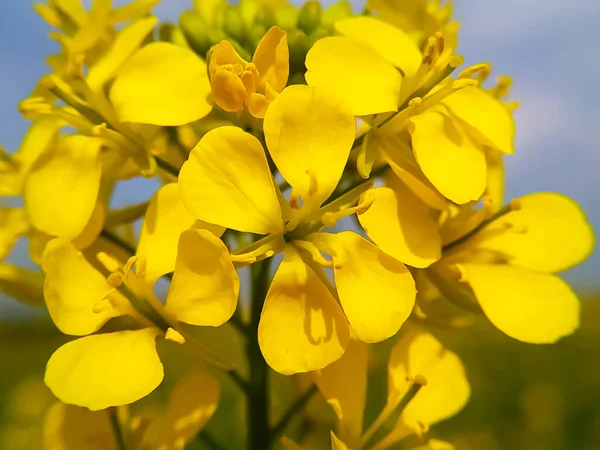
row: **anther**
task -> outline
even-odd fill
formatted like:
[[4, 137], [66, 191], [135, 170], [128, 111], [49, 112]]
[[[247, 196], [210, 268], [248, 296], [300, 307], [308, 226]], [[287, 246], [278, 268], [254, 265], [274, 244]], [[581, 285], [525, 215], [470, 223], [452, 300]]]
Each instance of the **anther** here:
[[118, 270], [110, 274], [108, 278], [107, 279], [108, 284], [113, 287], [116, 288], [122, 285], [124, 281], [125, 275], [126, 274], [119, 269]]
[[33, 97], [24, 100], [19, 103], [18, 108], [19, 111], [22, 115], [27, 116], [31, 114], [44, 114], [52, 112], [52, 106], [46, 102], [43, 97]]
[[185, 344], [186, 341], [184, 337], [177, 331], [171, 327], [169, 327], [166, 332], [165, 335], [165, 339], [172, 341], [179, 344]]
[[107, 129], [107, 124], [105, 123], [101, 123], [101, 124], [93, 126], [92, 129], [92, 134], [95, 136], [99, 137], [103, 135]]
[[294, 209], [299, 210], [300, 208], [300, 196], [296, 190], [292, 189], [289, 202], [291, 208]]
[[326, 227], [330, 227], [334, 226], [337, 222], [337, 215], [334, 213], [330, 212], [326, 212], [321, 218], [321, 223]]
[[369, 208], [371, 207], [375, 200], [375, 198], [371, 197], [367, 199], [357, 205], [356, 210], [356, 214], [361, 215], [368, 211]]
[[436, 45], [436, 51], [438, 55], [442, 54], [444, 50], [445, 44], [444, 38], [442, 33], [439, 31], [435, 33]]
[[513, 211], [517, 211], [521, 209], [522, 209], [522, 204], [520, 199], [519, 198], [515, 198], [510, 201], [510, 209]]
[[307, 169], [305, 173], [309, 176], [309, 195], [313, 195], [317, 193], [318, 189], [318, 183], [317, 179], [316, 174], [312, 169]]
[[470, 78], [475, 75], [477, 75], [477, 79], [482, 82], [486, 80], [491, 70], [491, 65], [488, 63], [481, 63], [469, 67], [465, 69], [459, 74], [459, 78]]
[[453, 68], [456, 68], [460, 66], [464, 63], [464, 59], [462, 56], [458, 55], [452, 55], [449, 60], [448, 65]]
[[312, 242], [300, 240], [296, 240], [298, 241], [294, 241], [294, 245], [309, 252], [314, 262], [324, 267], [328, 268], [333, 266], [333, 261], [325, 259], [315, 244]]
[[490, 90], [490, 94], [494, 97], [500, 99], [507, 96], [509, 92], [510, 88], [512, 84], [512, 77], [505, 75], [500, 75], [497, 80], [497, 85]]
[[416, 375], [412, 380], [414, 384], [417, 384], [422, 386], [426, 386], [428, 383], [426, 378], [422, 375]]
[[255, 263], [257, 259], [256, 256], [245, 254], [238, 255], [232, 254], [230, 254], [230, 258], [232, 262], [235, 262], [243, 264], [250, 264]]
[[431, 37], [429, 37], [426, 44], [424, 49], [422, 63], [426, 65], [431, 65], [433, 61], [435, 54], [436, 42], [435, 38]]

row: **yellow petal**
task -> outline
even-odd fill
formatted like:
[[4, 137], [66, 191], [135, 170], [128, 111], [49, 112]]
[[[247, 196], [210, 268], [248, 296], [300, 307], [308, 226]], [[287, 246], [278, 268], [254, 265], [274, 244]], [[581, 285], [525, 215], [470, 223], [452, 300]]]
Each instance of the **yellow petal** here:
[[36, 163], [32, 169], [25, 187], [24, 198], [25, 206], [32, 224], [35, 228], [50, 235], [72, 239], [78, 236], [87, 224], [94, 210], [100, 185], [101, 172], [100, 155], [102, 140], [78, 135], [71, 135], [61, 139], [56, 148], [51, 152], [45, 153]]
[[108, 410], [98, 411], [91, 411], [85, 408], [66, 404], [61, 402], [57, 402], [49, 409], [44, 422], [44, 448], [55, 450], [117, 450], [118, 448]]
[[455, 447], [451, 443], [434, 439], [429, 439], [426, 445], [415, 447], [411, 450], [455, 450]]
[[248, 93], [240, 77], [231, 71], [226, 69], [218, 68], [211, 79], [211, 83], [212, 93], [215, 103], [226, 112], [237, 112], [242, 110], [244, 103], [248, 97]]
[[177, 259], [175, 270], [168, 294], [166, 308], [178, 320], [189, 324], [201, 326], [218, 326], [230, 319], [236, 309], [239, 290], [239, 280], [225, 244], [207, 230], [187, 230], [182, 233], [179, 241]]
[[469, 87], [455, 92], [444, 99], [443, 104], [447, 106], [451, 113], [464, 123], [468, 132], [477, 142], [502, 152], [510, 154], [514, 153], [515, 122], [511, 114], [501, 101], [493, 97], [483, 89], [478, 87]]
[[163, 368], [156, 351], [155, 340], [159, 330], [146, 328], [141, 330], [116, 332], [89, 336], [67, 343], [54, 352], [47, 364], [45, 382], [57, 398], [66, 403], [86, 407], [93, 411], [115, 406], [129, 404], [144, 397], [154, 390], [163, 380]]
[[[593, 250], [595, 242], [594, 233], [582, 210], [576, 202], [563, 195], [554, 193], [537, 193], [524, 196], [517, 200], [521, 208], [505, 215], [486, 228], [491, 235], [478, 246], [507, 256], [511, 265], [515, 265], [537, 271], [553, 273], [568, 269], [585, 260]], [[506, 227], [506, 232], [497, 233], [493, 230], [501, 230]]]
[[335, 29], [343, 35], [356, 40], [364, 42], [372, 46], [376, 50], [389, 62], [403, 71], [404, 74], [409, 76], [414, 74], [418, 69], [422, 60], [422, 56], [420, 50], [411, 38], [400, 29], [373, 17], [361, 16], [356, 16], [339, 21], [335, 23]]
[[305, 76], [308, 85], [324, 87], [330, 92], [342, 98], [351, 106], [352, 112], [355, 116], [362, 116], [397, 110], [402, 78], [400, 72], [369, 45], [346, 37], [327, 37], [316, 42], [306, 56], [306, 62], [307, 72]]
[[25, 210], [21, 208], [0, 208], [0, 262], [4, 260], [6, 256], [10, 253], [14, 245], [20, 237], [26, 234], [30, 227]]
[[264, 119], [267, 110], [271, 102], [267, 98], [265, 95], [256, 92], [251, 94], [246, 103], [248, 110], [253, 117], [261, 119]]
[[437, 107], [410, 119], [413, 125], [410, 129], [412, 137], [413, 152], [423, 172], [435, 187], [446, 197], [455, 203], [462, 204], [478, 200], [485, 190], [487, 174], [485, 156], [482, 149], [473, 142], [459, 124]]
[[175, 269], [175, 264], [179, 239], [182, 232], [193, 227], [209, 229], [216, 236], [221, 236], [224, 230], [222, 227], [208, 224], [198, 221], [189, 213], [183, 204], [177, 183], [171, 183], [162, 187], [154, 194], [146, 211], [142, 225], [139, 242], [136, 255], [146, 257], [146, 279], [152, 283], [161, 276], [171, 272]]
[[110, 92], [110, 98], [121, 121], [166, 126], [175, 126], [187, 124], [205, 116], [213, 109], [208, 99], [211, 91], [205, 63], [190, 50], [165, 42], [156, 42], [147, 45], [133, 55], [121, 68], [118, 73]]
[[[283, 176], [306, 202], [312, 197], [314, 204], [318, 206], [333, 192], [341, 176], [353, 143], [356, 132], [355, 120], [345, 104], [324, 89], [297, 85], [286, 88], [269, 106], [264, 121], [264, 130], [267, 147], [272, 158]], [[313, 175], [317, 185], [311, 187], [311, 179]]]
[[364, 410], [366, 398], [368, 352], [366, 344], [355, 339], [350, 339], [344, 355], [339, 359], [323, 369], [314, 373], [316, 383], [321, 393], [334, 410], [342, 429], [341, 435], [351, 446], [359, 443], [362, 431]]
[[235, 66], [243, 68], [248, 64], [237, 52], [231, 43], [231, 42], [225, 40], [216, 44], [212, 50], [209, 65], [209, 71], [212, 78], [219, 66], [226, 65]]
[[432, 217], [430, 208], [418, 198], [400, 181], [392, 177], [387, 177], [388, 187], [380, 187], [367, 191], [364, 195], [364, 201], [374, 200], [367, 211], [357, 216], [361, 225], [369, 237], [381, 250], [400, 261], [417, 268], [426, 268], [441, 257], [441, 240], [438, 230], [438, 226]]
[[342, 441], [337, 437], [333, 431], [330, 431], [331, 443], [331, 449], [334, 450], [348, 450], [348, 446]]
[[104, 84], [110, 80], [121, 66], [142, 44], [145, 39], [157, 23], [158, 19], [152, 15], [134, 22], [121, 30], [115, 38], [108, 52], [101, 57], [101, 59], [90, 67], [87, 78], [87, 82], [93, 90], [97, 91], [102, 88]]
[[252, 61], [255, 64], [259, 74], [258, 86], [264, 89], [265, 84], [269, 83], [272, 88], [279, 93], [286, 85], [289, 74], [289, 52], [287, 40], [287, 33], [277, 26], [273, 26], [266, 33], [259, 43], [254, 54]]
[[431, 207], [440, 210], [446, 210], [448, 206], [448, 201], [432, 184], [423, 173], [416, 159], [409, 142], [403, 135], [394, 135], [385, 133], [380, 139], [382, 156], [389, 165], [396, 176], [416, 195], [424, 202]]
[[99, 201], [96, 205], [88, 222], [82, 231], [72, 242], [77, 249], [84, 249], [91, 245], [96, 239], [103, 229], [106, 212], [106, 208], [103, 203]]
[[265, 300], [258, 330], [258, 339], [262, 353], [269, 366], [278, 372], [287, 375], [321, 369], [341, 357], [349, 341], [349, 329], [341, 309], [327, 288], [304, 262], [293, 248], [288, 246], [284, 253], [284, 258], [275, 275]]
[[83, 256], [70, 242], [60, 239], [55, 239], [47, 244], [42, 259], [42, 267], [46, 275], [44, 286], [44, 295], [49, 313], [57, 327], [64, 333], [74, 335], [86, 335], [98, 330], [111, 318], [120, 315], [116, 309], [109, 309], [96, 313], [93, 309], [95, 304], [101, 301], [112, 289], [103, 275], [92, 267]]
[[64, 123], [51, 117], [42, 116], [35, 119], [35, 120], [27, 132], [20, 147], [18, 152], [13, 157], [13, 161], [18, 168], [21, 179], [19, 181], [19, 186], [24, 180], [34, 163], [48, 150], [54, 148], [58, 139], [59, 131]]
[[418, 375], [425, 377], [427, 384], [423, 386], [406, 408], [399, 420], [418, 434], [428, 431], [429, 426], [453, 416], [464, 407], [470, 396], [470, 389], [462, 363], [456, 354], [444, 348], [442, 344], [432, 335], [422, 330], [411, 330], [398, 341], [392, 350], [388, 367], [388, 404], [397, 404], [412, 385], [412, 380]]
[[183, 202], [186, 207], [197, 219], [239, 231], [262, 234], [283, 232], [283, 223], [281, 210], [265, 154], [261, 144], [255, 137], [234, 126], [223, 126], [208, 132], [193, 149], [188, 160], [182, 167], [179, 177], [179, 184]]
[[487, 184], [485, 195], [491, 202], [494, 212], [498, 210], [503, 206], [504, 202], [505, 174], [503, 154], [493, 151], [488, 149], [486, 152], [487, 166], [488, 167]]
[[332, 254], [336, 287], [346, 317], [359, 338], [365, 342], [380, 342], [395, 334], [411, 313], [414, 304], [416, 293], [414, 281], [408, 269], [400, 262], [382, 251], [374, 245], [354, 232], [346, 231], [336, 234], [319, 233], [316, 238], [325, 242], [336, 253]]
[[580, 305], [577, 297], [565, 282], [556, 276], [544, 274], [506, 265], [494, 265], [467, 263], [459, 265], [463, 279], [468, 282], [488, 319], [499, 329], [511, 337], [527, 343], [553, 343], [562, 337], [573, 333], [579, 326]]
[[41, 272], [33, 271], [9, 264], [0, 264], [0, 291], [12, 298], [34, 307], [44, 307], [43, 287], [44, 281], [44, 277]]
[[281, 439], [281, 443], [284, 450], [305, 450], [305, 447], [303, 447], [299, 445], [290, 439], [285, 436], [284, 435]]
[[65, 14], [79, 26], [82, 26], [86, 20], [88, 14], [79, 0], [54, 0], [52, 3], [63, 13]]
[[194, 371], [188, 373], [178, 381], [171, 394], [166, 412], [152, 422], [144, 435], [145, 448], [172, 448], [176, 448], [191, 441], [204, 427], [216, 410], [219, 402], [220, 394], [220, 386], [217, 380], [204, 372]]

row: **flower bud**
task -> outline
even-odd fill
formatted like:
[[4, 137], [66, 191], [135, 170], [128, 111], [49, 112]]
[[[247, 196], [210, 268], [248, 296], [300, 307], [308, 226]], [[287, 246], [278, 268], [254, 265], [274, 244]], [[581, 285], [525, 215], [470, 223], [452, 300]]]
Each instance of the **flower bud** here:
[[200, 15], [194, 11], [185, 11], [180, 15], [179, 20], [180, 26], [191, 48], [197, 53], [203, 56], [205, 56], [212, 44], [210, 39], [208, 27]]
[[245, 23], [240, 13], [239, 8], [229, 5], [224, 11], [223, 25], [223, 29], [227, 35], [232, 37], [239, 42], [244, 42], [247, 32]]
[[298, 28], [303, 31], [307, 34], [311, 34], [315, 30], [317, 29], [321, 22], [322, 9], [320, 3], [315, 0], [310, 0], [303, 5], [300, 10], [297, 23]]

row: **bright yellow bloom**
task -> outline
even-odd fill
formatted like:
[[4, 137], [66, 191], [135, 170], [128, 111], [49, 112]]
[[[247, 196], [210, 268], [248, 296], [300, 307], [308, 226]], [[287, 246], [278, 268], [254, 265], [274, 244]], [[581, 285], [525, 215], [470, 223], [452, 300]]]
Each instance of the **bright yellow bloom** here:
[[[317, 386], [336, 414], [338, 421], [336, 432], [332, 434], [332, 449], [375, 450], [385, 450], [410, 434], [425, 435], [430, 426], [453, 416], [464, 407], [470, 396], [470, 389], [463, 366], [457, 355], [447, 349], [432, 335], [421, 329], [413, 328], [401, 337], [391, 351], [388, 366], [388, 380], [387, 403], [379, 415], [367, 429], [363, 432], [363, 418], [367, 389], [368, 347], [359, 341], [352, 339], [342, 358], [314, 374]], [[453, 448], [448, 444], [444, 447], [439, 441], [431, 440], [425, 448]], [[284, 438], [284, 448], [296, 449], [289, 439]]]
[[[114, 272], [107, 280], [68, 242], [60, 239], [51, 241], [44, 252], [42, 266], [46, 274], [44, 294], [49, 313], [57, 327], [66, 334], [84, 336], [97, 331], [111, 318], [127, 315], [135, 319], [142, 328], [87, 336], [65, 344], [54, 353], [48, 362], [45, 381], [57, 397], [65, 402], [98, 410], [111, 406], [127, 404], [142, 398], [156, 388], [163, 378], [163, 368], [156, 352], [155, 339], [160, 336], [181, 344], [190, 339], [177, 324], [183, 322], [194, 325], [219, 326], [230, 318], [236, 308], [239, 284], [225, 245], [206, 229], [191, 229], [180, 234], [174, 274], [165, 306], [156, 299], [152, 290], [154, 280], [147, 279], [143, 257], [132, 258], [122, 271]], [[164, 226], [148, 239], [156, 238], [159, 242], [169, 233], [177, 230], [164, 230]], [[146, 248], [155, 248], [151, 242], [147, 242]], [[129, 272], [135, 262], [135, 275]], [[216, 263], [221, 270], [213, 274]], [[208, 358], [218, 362], [209, 352]]]
[[[113, 9], [111, 0], [95, 0], [90, 10], [86, 12], [80, 0], [50, 0], [47, 5], [43, 3], [35, 3], [34, 8], [47, 23], [61, 32], [51, 32], [51, 38], [59, 42], [62, 48], [62, 52], [51, 56], [48, 61], [56, 73], [62, 76], [69, 73], [73, 67], [79, 64], [79, 60], [84, 59], [88, 65], [92, 66], [108, 52], [114, 40], [118, 39], [119, 33], [115, 30], [116, 25], [135, 20], [148, 14], [151, 10], [160, 0], [134, 0], [123, 6]], [[142, 42], [135, 43], [135, 38], [129, 33], [133, 45], [138, 45]], [[156, 23], [156, 18], [150, 18], [154, 22], [150, 28]]]
[[[487, 179], [486, 148], [507, 153], [513, 153], [514, 124], [510, 113], [499, 100], [477, 86], [489, 73], [489, 65], [478, 65], [464, 70], [458, 80], [448, 80], [447, 75], [462, 62], [452, 51], [440, 33], [428, 39], [422, 54], [411, 39], [399, 29], [371, 17], [356, 17], [337, 22], [336, 27], [345, 37], [329, 37], [316, 42], [306, 56], [307, 83], [312, 86], [325, 86], [335, 92], [352, 105], [353, 113], [359, 117], [401, 110], [397, 114], [381, 119], [366, 118], [373, 124], [370, 140], [361, 151], [382, 155], [401, 179], [410, 185], [424, 175], [430, 184], [424, 188], [423, 182], [417, 183], [420, 191], [432, 189], [455, 203], [462, 204], [478, 200], [484, 192]], [[408, 130], [414, 156], [407, 158], [397, 144], [397, 140], [407, 140], [405, 136]], [[376, 157], [367, 155], [367, 167], [358, 167], [360, 173], [366, 178]], [[477, 74], [479, 81], [470, 79]]]
[[[529, 194], [513, 202], [490, 219], [486, 219], [486, 210], [472, 211], [467, 210], [450, 215], [441, 228], [444, 244], [444, 255], [440, 262], [430, 268], [427, 273], [438, 289], [451, 300], [461, 299], [471, 306], [476, 301], [490, 321], [499, 329], [513, 338], [530, 343], [551, 343], [576, 330], [579, 324], [579, 301], [565, 282], [553, 274], [567, 269], [585, 260], [595, 246], [593, 233], [578, 205], [562, 195], [550, 193]], [[457, 281], [468, 283], [475, 297], [457, 285]]]
[[[353, 232], [333, 234], [320, 232], [325, 226], [333, 226], [338, 219], [366, 209], [369, 205], [364, 203], [352, 208], [358, 199], [342, 199], [321, 207], [334, 190], [343, 172], [355, 135], [355, 120], [349, 109], [334, 96], [319, 88], [300, 86], [287, 87], [273, 102], [265, 115], [264, 128], [267, 150], [280, 172], [293, 188], [289, 205], [275, 187], [264, 151], [259, 140], [235, 127], [220, 127], [206, 134], [192, 152], [180, 172], [179, 183], [184, 205], [198, 219], [240, 231], [268, 235], [247, 253], [231, 255], [236, 261], [250, 263], [284, 250], [284, 257], [265, 300], [258, 332], [258, 338], [264, 357], [271, 367], [285, 375], [323, 368], [343, 355], [349, 337], [348, 322], [364, 342], [378, 342], [395, 334], [411, 312], [415, 297], [414, 282], [405, 266]], [[330, 286], [320, 266], [333, 267], [337, 290]], [[331, 261], [324, 258], [321, 253], [331, 255]], [[336, 302], [337, 295], [343, 309]]]
[[[132, 450], [173, 449], [182, 449], [203, 429], [214, 413], [219, 403], [220, 387], [217, 381], [204, 372], [190, 372], [178, 381], [170, 396], [168, 404], [162, 413], [152, 419], [137, 416], [131, 417], [127, 410], [120, 410], [117, 419], [120, 428]], [[50, 409], [47, 414], [44, 429], [44, 444], [46, 449], [79, 450], [97, 449], [108, 450], [115, 450], [119, 448], [109, 410], [93, 411], [80, 407], [57, 402]]]
[[419, 46], [429, 37], [439, 31], [443, 32], [446, 41], [450, 40], [452, 48], [456, 48], [456, 34], [458, 27], [458, 22], [450, 22], [453, 7], [452, 3], [441, 0], [406, 0], [399, 2], [392, 0], [367, 0], [367, 10], [376, 13], [378, 18], [395, 26], [407, 33]]
[[209, 70], [213, 96], [215, 103], [227, 112], [241, 112], [245, 106], [254, 117], [263, 118], [270, 103], [286, 85], [289, 74], [289, 53], [287, 39], [287, 33], [275, 25], [264, 36], [259, 43], [252, 59], [251, 63], [244, 60], [236, 51], [230, 42], [222, 41], [213, 48], [210, 54]]

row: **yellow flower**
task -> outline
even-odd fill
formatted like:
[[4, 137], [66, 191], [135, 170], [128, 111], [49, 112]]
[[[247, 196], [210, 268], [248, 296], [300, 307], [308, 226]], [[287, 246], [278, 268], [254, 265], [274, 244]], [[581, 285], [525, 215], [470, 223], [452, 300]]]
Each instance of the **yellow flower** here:
[[[181, 344], [191, 340], [192, 348], [214, 363], [224, 364], [179, 328], [179, 321], [194, 325], [218, 326], [228, 320], [236, 309], [239, 283], [225, 245], [207, 229], [190, 229], [180, 234], [174, 274], [164, 306], [155, 297], [152, 289], [154, 280], [147, 278], [143, 256], [131, 258], [123, 270], [115, 272], [106, 280], [71, 243], [60, 239], [51, 241], [46, 247], [41, 264], [46, 274], [44, 295], [49, 312], [55, 324], [64, 333], [84, 337], [65, 344], [54, 353], [48, 362], [45, 381], [56, 396], [64, 402], [87, 407], [92, 410], [131, 403], [147, 395], [159, 385], [163, 377], [163, 368], [156, 351], [155, 340], [159, 336]], [[109, 319], [125, 315], [135, 319], [139, 328], [94, 335]], [[164, 230], [164, 222], [152, 237], [163, 241], [172, 229]], [[135, 275], [129, 272], [135, 262], [136, 268]], [[213, 274], [216, 264], [221, 269]], [[146, 248], [154, 248], [147, 241]]]
[[[348, 322], [361, 339], [367, 342], [378, 342], [395, 334], [411, 312], [415, 295], [414, 282], [406, 267], [357, 234], [349, 231], [333, 234], [321, 232], [322, 228], [335, 225], [336, 220], [365, 210], [370, 205], [362, 203], [355, 207], [359, 193], [321, 207], [334, 190], [343, 172], [355, 135], [355, 120], [349, 109], [334, 96], [319, 88], [303, 86], [292, 86], [285, 89], [273, 102], [267, 111], [264, 122], [266, 146], [279, 171], [292, 187], [289, 205], [275, 186], [262, 145], [255, 137], [235, 127], [221, 127], [207, 133], [191, 153], [179, 176], [179, 184], [184, 204], [193, 216], [201, 220], [239, 231], [268, 235], [246, 252], [233, 254], [234, 261], [249, 263], [283, 250], [284, 258], [276, 273], [265, 301], [258, 330], [259, 345], [268, 364], [281, 373], [290, 374], [322, 368], [341, 357], [348, 342]], [[330, 287], [321, 266], [332, 267], [337, 288]], [[332, 260], [324, 259], [322, 252], [332, 256]], [[343, 309], [336, 303], [337, 295]]]
[[[554, 274], [580, 263], [588, 257], [594, 246], [593, 232], [584, 215], [576, 203], [564, 196], [552, 193], [538, 193], [528, 195], [514, 201], [490, 218], [486, 218], [487, 210], [451, 212], [441, 229], [444, 245], [443, 258], [426, 272], [429, 278], [447, 298], [471, 309], [478, 304], [490, 321], [499, 329], [513, 338], [530, 343], [551, 343], [576, 330], [579, 324], [579, 301], [567, 284]], [[473, 292], [465, 291], [456, 281], [467, 283]]]
[[[431, 425], [452, 417], [464, 407], [470, 396], [470, 389], [463, 366], [457, 355], [445, 348], [433, 335], [419, 328], [412, 328], [397, 341], [391, 352], [388, 364], [388, 382], [387, 401], [383, 409], [367, 430], [363, 431], [363, 420], [367, 391], [368, 347], [358, 340], [352, 339], [343, 357], [325, 368], [314, 373], [316, 384], [327, 402], [333, 409], [338, 419], [336, 433], [332, 433], [332, 449], [359, 449], [385, 450], [411, 434], [424, 435]], [[440, 441], [431, 440], [426, 448], [453, 448], [448, 444], [444, 447]], [[290, 439], [284, 438], [284, 448], [296, 449]]]
[[203, 429], [214, 413], [219, 403], [220, 389], [219, 383], [205, 372], [190, 372], [178, 381], [170, 396], [166, 409], [151, 419], [137, 416], [131, 417], [127, 409], [120, 409], [115, 419], [120, 429], [115, 429], [110, 410], [93, 411], [80, 407], [59, 402], [55, 403], [48, 411], [44, 425], [44, 444], [47, 449], [82, 450], [92, 449], [115, 450], [119, 448], [115, 433], [119, 432], [132, 450], [172, 449], [183, 448]]
[[[90, 67], [107, 52], [118, 35], [115, 26], [124, 22], [133, 21], [148, 14], [151, 9], [161, 0], [136, 0], [114, 9], [110, 0], [98, 0], [94, 1], [90, 10], [86, 11], [79, 0], [51, 0], [46, 4], [37, 2], [34, 6], [37, 13], [51, 26], [61, 31], [52, 32], [50, 36], [61, 44], [62, 52], [48, 58], [49, 63], [57, 74], [64, 75], [69, 73], [73, 67], [79, 65], [78, 60], [83, 58]], [[140, 21], [152, 22], [150, 29], [155, 25], [156, 18], [140, 19]], [[141, 41], [136, 43], [131, 33], [123, 32], [134, 40], [130, 43], [136, 47]]]
[[[448, 76], [463, 60], [454, 54], [441, 33], [429, 38], [422, 53], [411, 39], [400, 29], [371, 17], [354, 17], [337, 22], [335, 28], [345, 36], [325, 38], [315, 43], [306, 57], [306, 80], [310, 86], [324, 86], [341, 96], [350, 104], [356, 117], [385, 113], [393, 114], [365, 118], [371, 125], [370, 140], [360, 150], [367, 153], [359, 163], [359, 171], [363, 177], [367, 178], [377, 154], [381, 154], [401, 179], [412, 184], [418, 181], [420, 191], [433, 189], [434, 193], [426, 195], [435, 198], [437, 192], [455, 203], [462, 204], [478, 200], [484, 192], [487, 179], [486, 149], [509, 153], [513, 153], [514, 125], [511, 114], [499, 100], [478, 86], [490, 71], [489, 65], [481, 64], [463, 70], [458, 80], [448, 80]], [[406, 158], [399, 141], [407, 141], [414, 156]], [[477, 74], [478, 80], [470, 79]]]
[[406, 32], [419, 46], [429, 37], [439, 31], [442, 31], [446, 40], [450, 38], [453, 44], [452, 47], [456, 49], [456, 33], [458, 30], [458, 22], [450, 22], [453, 6], [451, 2], [445, 2], [441, 0], [406, 0], [401, 2], [397, 2], [393, 0], [367, 0], [367, 6], [368, 10], [374, 12], [380, 19], [393, 25]]
[[230, 42], [223, 41], [216, 45], [210, 54], [209, 70], [213, 96], [215, 103], [227, 112], [241, 112], [245, 104], [248, 110], [254, 117], [263, 118], [270, 103], [286, 85], [289, 74], [289, 53], [287, 39], [287, 33], [278, 27], [271, 27], [261, 40], [250, 63], [244, 60], [236, 51]]

